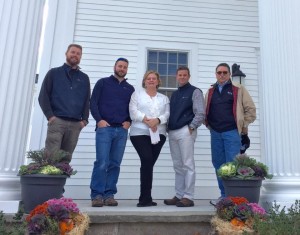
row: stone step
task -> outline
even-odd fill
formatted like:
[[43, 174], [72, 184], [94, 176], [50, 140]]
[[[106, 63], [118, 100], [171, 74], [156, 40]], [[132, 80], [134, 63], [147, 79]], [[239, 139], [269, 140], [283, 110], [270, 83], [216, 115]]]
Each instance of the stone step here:
[[195, 200], [195, 206], [184, 208], [185, 207], [168, 206], [163, 204], [163, 200], [155, 200], [158, 204], [157, 206], [149, 207], [136, 207], [137, 200], [118, 200], [119, 204], [117, 207], [109, 207], [105, 206], [96, 208], [91, 206], [91, 202], [88, 200], [75, 200], [75, 201], [82, 212], [86, 212], [90, 217], [91, 221], [89, 231], [85, 234], [90, 235], [172, 235], [196, 235], [211, 234], [211, 229], [210, 222], [211, 218], [215, 213], [215, 208], [209, 204], [209, 200]]

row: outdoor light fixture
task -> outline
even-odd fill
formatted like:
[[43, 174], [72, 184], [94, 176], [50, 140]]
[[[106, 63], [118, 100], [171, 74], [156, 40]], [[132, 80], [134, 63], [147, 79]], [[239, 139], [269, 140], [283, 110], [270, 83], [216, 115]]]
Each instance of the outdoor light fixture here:
[[232, 81], [237, 82], [241, 84], [244, 84], [244, 79], [246, 76], [240, 69], [240, 65], [237, 65], [235, 62], [232, 66]]

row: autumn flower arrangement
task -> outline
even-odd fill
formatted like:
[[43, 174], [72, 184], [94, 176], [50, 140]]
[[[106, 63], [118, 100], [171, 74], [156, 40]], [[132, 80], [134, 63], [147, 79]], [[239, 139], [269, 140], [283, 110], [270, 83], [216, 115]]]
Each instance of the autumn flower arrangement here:
[[69, 176], [74, 175], [78, 172], [73, 170], [69, 163], [69, 153], [65, 151], [61, 150], [56, 151], [55, 153], [51, 154], [45, 149], [29, 151], [27, 153], [27, 158], [31, 160], [31, 162], [27, 165], [22, 165], [19, 170], [18, 175], [40, 174], [53, 175], [65, 175]]
[[264, 164], [260, 162], [256, 161], [256, 159], [250, 157], [245, 154], [238, 154], [232, 162], [228, 162], [223, 164], [217, 171], [218, 178], [219, 177], [224, 179], [233, 178], [244, 179], [244, 180], [256, 178], [259, 179], [270, 179], [274, 176], [268, 173], [268, 167]]
[[88, 215], [84, 213], [80, 213], [76, 203], [74, 203], [72, 199], [63, 197], [59, 199], [51, 199], [47, 201], [42, 204], [35, 207], [26, 218], [27, 228], [29, 234], [44, 235], [54, 235], [52, 234], [61, 235], [83, 235], [84, 231], [88, 230], [89, 224], [89, 219]]
[[214, 228], [218, 233], [220, 235], [230, 234], [232, 235], [245, 234], [245, 233], [249, 234], [254, 233], [253, 227], [254, 219], [262, 219], [266, 218], [266, 210], [256, 203], [249, 203], [247, 199], [243, 197], [225, 197], [219, 201], [216, 205], [216, 215], [212, 218], [211, 222]]

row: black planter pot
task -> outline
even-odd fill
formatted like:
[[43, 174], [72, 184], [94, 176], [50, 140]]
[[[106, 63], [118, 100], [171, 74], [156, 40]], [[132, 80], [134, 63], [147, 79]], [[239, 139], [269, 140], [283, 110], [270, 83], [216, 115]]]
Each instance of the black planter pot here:
[[20, 176], [21, 190], [21, 198], [24, 205], [24, 209], [25, 213], [28, 213], [38, 205], [43, 203], [48, 200], [54, 198], [60, 198], [63, 196], [64, 188], [65, 183], [68, 176], [64, 175], [52, 175], [36, 174], [31, 175], [24, 175]]
[[227, 196], [240, 197], [245, 197], [249, 202], [253, 203], [257, 203], [259, 202], [260, 194], [260, 190], [262, 183], [262, 179], [255, 178], [253, 179], [249, 179], [245, 180], [236, 178], [231, 178], [229, 179], [222, 179], [225, 190], [225, 194], [227, 198]]

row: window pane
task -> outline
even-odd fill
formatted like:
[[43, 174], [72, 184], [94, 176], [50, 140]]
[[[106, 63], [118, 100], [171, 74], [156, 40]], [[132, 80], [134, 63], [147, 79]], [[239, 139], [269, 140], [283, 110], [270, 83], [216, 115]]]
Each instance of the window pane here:
[[182, 65], [187, 65], [187, 61], [188, 63], [187, 58], [187, 53], [178, 53], [178, 63]]
[[168, 75], [176, 75], [177, 65], [170, 65], [169, 63], [168, 68]]
[[148, 54], [148, 62], [152, 62], [157, 63], [157, 58], [158, 52], [156, 51], [149, 51]]
[[167, 52], [159, 52], [159, 63], [167, 63]]
[[176, 76], [169, 76], [168, 78], [168, 82], [167, 87], [172, 88], [177, 88], [177, 85]]
[[165, 76], [160, 76], [161, 83], [160, 87], [167, 87], [167, 77]]
[[148, 63], [148, 66], [147, 70], [152, 70], [157, 71], [157, 64], [155, 63]]
[[171, 52], [170, 51], [168, 58], [169, 58], [168, 63], [172, 63], [177, 64], [177, 53], [173, 52], [175, 53]]
[[158, 73], [163, 76], [163, 75], [167, 75], [167, 64], [159, 64], [158, 67]]

